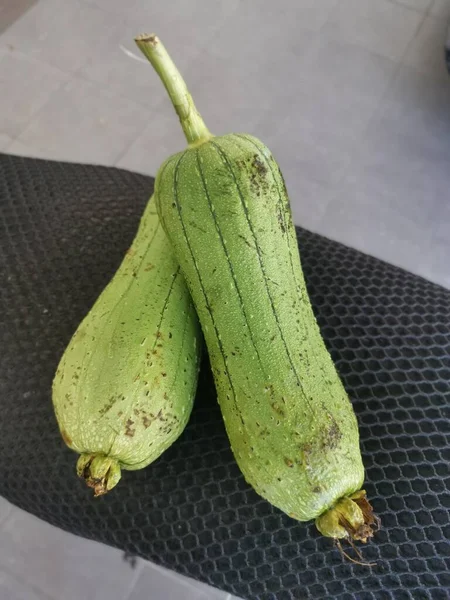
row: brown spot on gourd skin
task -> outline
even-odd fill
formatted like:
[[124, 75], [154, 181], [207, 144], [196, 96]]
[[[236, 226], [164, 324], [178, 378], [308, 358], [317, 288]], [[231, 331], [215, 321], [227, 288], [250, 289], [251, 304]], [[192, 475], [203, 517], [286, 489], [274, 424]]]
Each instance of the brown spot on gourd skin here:
[[150, 426], [154, 419], [150, 418], [148, 415], [144, 415], [142, 419], [142, 422], [146, 430], [149, 426]]
[[339, 443], [342, 436], [342, 433], [336, 421], [333, 419], [329, 429], [326, 430], [322, 444], [324, 449], [333, 450], [337, 447]]
[[292, 468], [294, 465], [294, 463], [290, 458], [286, 457], [284, 459], [285, 464], [290, 468]]
[[107, 404], [100, 409], [99, 412], [100, 415], [103, 416], [112, 408], [115, 402], [115, 400], [114, 396], [112, 396]]
[[310, 452], [311, 454], [312, 447], [311, 443], [306, 443], [301, 446], [301, 451], [303, 459], [303, 461], [302, 462], [306, 465], [304, 466], [308, 466]]
[[129, 437], [133, 437], [135, 433], [135, 429], [132, 428], [132, 425], [134, 425], [134, 421], [130, 419], [128, 419], [126, 423], [125, 434], [125, 435]]
[[275, 402], [271, 404], [272, 408], [276, 414], [283, 417], [285, 416], [285, 412], [281, 406], [277, 403]]
[[286, 229], [284, 217], [283, 209], [280, 208], [277, 213], [277, 217], [280, 228], [283, 234], [286, 233]]
[[126, 255], [130, 257], [134, 256], [135, 254], [135, 250], [133, 248], [129, 248], [126, 252]]
[[268, 383], [264, 388], [264, 392], [269, 394], [270, 395], [273, 400], [275, 395], [273, 384]]
[[252, 161], [252, 164], [257, 173], [261, 176], [263, 176], [267, 173], [267, 169], [266, 165], [262, 162], [257, 154], [255, 154]]
[[[332, 451], [336, 449], [342, 437], [342, 433], [337, 422], [333, 416], [328, 411], [327, 414], [329, 421], [329, 425], [324, 428], [322, 436], [321, 445], [323, 450], [328, 451], [328, 450]], [[326, 410], [326, 406], [322, 403], [322, 406], [325, 412]]]
[[248, 157], [246, 161], [236, 161], [241, 170], [245, 167], [247, 172], [250, 185], [254, 198], [263, 196], [270, 192], [267, 177], [268, 169], [257, 153]]
[[145, 272], [147, 272], [153, 269], [154, 267], [155, 266], [151, 263], [148, 263], [144, 269]]
[[262, 439], [266, 439], [270, 434], [269, 429], [265, 427], [263, 428], [262, 428], [259, 434]]

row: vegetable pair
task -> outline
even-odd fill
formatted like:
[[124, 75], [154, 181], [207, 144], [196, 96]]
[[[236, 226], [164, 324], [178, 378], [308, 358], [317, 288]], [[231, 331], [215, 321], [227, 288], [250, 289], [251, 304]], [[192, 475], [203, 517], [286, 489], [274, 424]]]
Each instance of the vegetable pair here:
[[364, 475], [356, 416], [323, 341], [306, 290], [287, 193], [280, 170], [269, 150], [256, 138], [241, 133], [215, 137], [207, 130], [177, 69], [157, 37], [144, 35], [135, 40], [162, 79], [179, 118], [189, 146], [164, 162], [156, 177], [154, 199], [147, 207], [136, 238], [117, 273], [74, 335], [61, 361], [54, 383], [53, 397], [58, 421], [66, 443], [81, 454], [77, 469], [97, 495], [109, 491], [120, 479], [120, 469], [140, 469], [156, 459], [182, 432], [192, 408], [201, 348], [197, 312], [206, 343], [223, 416], [233, 453], [245, 478], [261, 496], [300, 522], [315, 519], [318, 528], [325, 536], [367, 541], [377, 523], [362, 487]]

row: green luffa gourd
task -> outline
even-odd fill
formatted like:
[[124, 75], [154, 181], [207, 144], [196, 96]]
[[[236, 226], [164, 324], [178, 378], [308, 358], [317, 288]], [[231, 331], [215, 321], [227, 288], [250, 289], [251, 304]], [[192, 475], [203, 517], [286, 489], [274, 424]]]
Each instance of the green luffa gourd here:
[[215, 137], [206, 128], [178, 71], [156, 35], [142, 35], [135, 40], [161, 77], [177, 112], [189, 145], [186, 149], [166, 160], [156, 177], [155, 197], [158, 213], [189, 286], [205, 336], [223, 418], [235, 458], [246, 479], [259, 494], [292, 517], [301, 521], [316, 519], [317, 528], [327, 537], [368, 540], [376, 520], [363, 490], [364, 470], [360, 451], [357, 421], [350, 402], [323, 341], [306, 290], [288, 198], [282, 175], [269, 149], [256, 138], [241, 133]]
[[191, 413], [196, 387], [201, 347], [201, 333], [196, 314], [184, 279], [159, 220], [154, 202], [150, 201], [145, 210], [136, 236], [120, 267], [74, 334], [60, 361], [53, 383], [53, 404], [62, 436], [67, 445], [80, 454], [76, 469], [98, 496], [104, 494], [116, 485], [120, 478], [122, 469], [140, 469], [152, 462], [181, 435]]

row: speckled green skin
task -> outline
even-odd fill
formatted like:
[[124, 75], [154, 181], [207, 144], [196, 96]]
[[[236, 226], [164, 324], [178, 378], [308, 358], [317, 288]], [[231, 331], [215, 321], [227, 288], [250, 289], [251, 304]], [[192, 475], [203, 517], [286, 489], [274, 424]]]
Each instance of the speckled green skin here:
[[364, 476], [356, 417], [320, 334], [305, 287], [288, 199], [281, 173], [269, 150], [252, 136], [233, 134], [210, 139], [170, 158], [162, 165], [157, 176], [155, 196], [159, 214], [192, 294], [207, 344], [223, 417], [235, 457], [246, 479], [260, 495], [294, 518], [304, 521], [318, 517], [338, 500], [360, 489]]
[[[183, 431], [191, 411], [196, 387], [201, 347], [201, 332], [189, 292], [156, 213], [155, 204], [151, 201], [146, 208], [136, 238], [114, 277], [76, 331], [61, 359], [53, 384], [53, 403], [62, 435], [68, 446], [80, 453], [108, 458], [103, 464], [117, 463], [123, 469], [139, 469], [154, 461]], [[117, 482], [115, 476], [108, 488]]]

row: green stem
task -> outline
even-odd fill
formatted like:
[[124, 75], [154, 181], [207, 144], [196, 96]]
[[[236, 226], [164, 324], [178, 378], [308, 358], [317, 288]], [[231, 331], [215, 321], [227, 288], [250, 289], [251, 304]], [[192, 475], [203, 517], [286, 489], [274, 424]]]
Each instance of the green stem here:
[[142, 34], [135, 39], [136, 44], [150, 62], [162, 81], [168, 93], [174, 107], [179, 117], [181, 125], [189, 145], [198, 145], [208, 140], [213, 137], [207, 128], [202, 118], [195, 107], [194, 103], [185, 83], [180, 73], [161, 42], [156, 35]]

